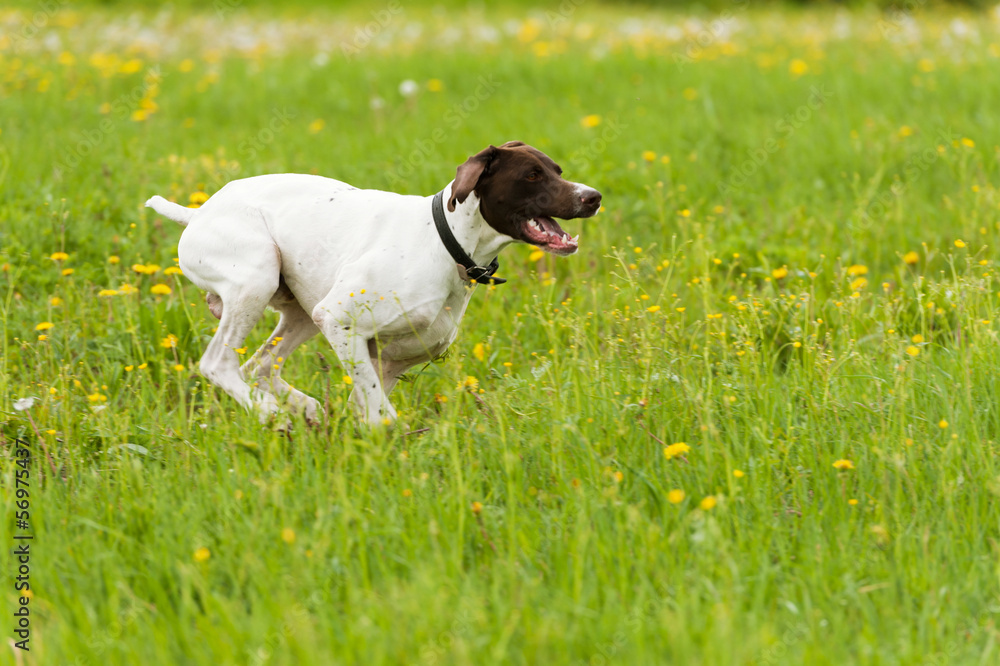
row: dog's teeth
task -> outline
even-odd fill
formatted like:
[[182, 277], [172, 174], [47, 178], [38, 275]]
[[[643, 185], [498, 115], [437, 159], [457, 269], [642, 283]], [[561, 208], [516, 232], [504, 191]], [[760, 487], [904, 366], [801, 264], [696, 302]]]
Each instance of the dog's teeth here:
[[573, 243], [574, 242], [578, 242], [580, 237], [580, 234], [577, 234], [576, 236], [572, 238]]

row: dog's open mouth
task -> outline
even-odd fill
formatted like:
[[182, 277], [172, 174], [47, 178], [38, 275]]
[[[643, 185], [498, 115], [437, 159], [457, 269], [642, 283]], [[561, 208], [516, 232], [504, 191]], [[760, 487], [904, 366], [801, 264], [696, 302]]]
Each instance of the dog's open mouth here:
[[522, 232], [525, 240], [545, 251], [559, 255], [568, 255], [577, 251], [579, 236], [573, 237], [566, 233], [554, 219], [542, 215], [522, 222]]

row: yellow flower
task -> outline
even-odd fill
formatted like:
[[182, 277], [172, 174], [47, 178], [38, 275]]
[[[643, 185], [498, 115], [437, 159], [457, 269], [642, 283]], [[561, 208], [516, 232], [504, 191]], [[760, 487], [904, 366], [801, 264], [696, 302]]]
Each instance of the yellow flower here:
[[116, 264], [120, 263], [120, 258], [116, 255], [112, 255], [108, 257], [108, 263], [112, 264]]
[[540, 260], [544, 257], [545, 252], [539, 249], [536, 249], [529, 254], [529, 261], [536, 262]]
[[966, 243], [962, 240], [958, 239], [954, 241], [954, 246], [958, 248], [962, 248], [966, 247]]
[[165, 269], [164, 272], [165, 275], [183, 274], [181, 269], [176, 266], [172, 266]]
[[682, 94], [685, 99], [689, 101], [694, 101], [698, 96], [698, 92], [695, 88], [689, 87], [685, 88]]
[[789, 65], [789, 72], [796, 76], [801, 76], [809, 71], [809, 65], [804, 61], [800, 59], [793, 59]]
[[669, 491], [667, 497], [668, 501], [673, 504], [677, 504], [683, 501], [686, 495], [683, 489], [674, 489]]
[[205, 562], [211, 557], [211, 553], [209, 549], [205, 547], [200, 547], [195, 551], [193, 555], [193, 559], [197, 562]]
[[324, 129], [325, 125], [325, 120], [321, 119], [316, 119], [309, 124], [308, 129], [309, 133], [314, 134], [318, 133]]
[[471, 505], [472, 510], [475, 515], [479, 515], [483, 509], [483, 505], [478, 501], [474, 501]]
[[850, 290], [858, 290], [866, 286], [868, 282], [867, 278], [863, 277], [858, 277], [850, 283]]
[[37, 324], [35, 328], [36, 331], [43, 331], [51, 329], [55, 326], [52, 322], [42, 322]]
[[477, 343], [474, 347], [472, 352], [475, 358], [480, 361], [483, 361], [485, 357], [485, 346], [481, 343]]
[[858, 500], [853, 498], [848, 500], [848, 504], [852, 506], [854, 506], [858, 504]]
[[702, 510], [707, 511], [713, 509], [717, 504], [717, 499], [713, 496], [707, 496], [699, 502], [699, 506]]
[[601, 124], [602, 120], [601, 115], [592, 114], [586, 116], [581, 119], [581, 125], [585, 128], [592, 128], [597, 126]]
[[113, 296], [118, 295], [119, 292], [117, 290], [109, 289], [103, 289], [98, 292], [98, 297], [109, 297]]
[[649, 307], [648, 306], [647, 311], [651, 313], [655, 313], [658, 312], [661, 308], [661, 306], [657, 305], [653, 305]]
[[782, 279], [788, 276], [788, 271], [787, 267], [780, 267], [772, 270], [772, 276], [776, 279]]
[[172, 367], [175, 371], [180, 372], [184, 371], [187, 368], [182, 364], [176, 364]]
[[235, 352], [240, 355], [244, 355], [247, 353], [248, 349], [246, 346], [234, 349]]
[[462, 382], [457, 385], [457, 389], [469, 388], [474, 390], [478, 388], [479, 382], [477, 378], [473, 376], [467, 376]]
[[412, 495], [412, 490], [408, 488], [402, 491], [402, 495], [405, 497], [411, 497]]
[[296, 539], [296, 535], [293, 529], [287, 527], [282, 530], [281, 537], [284, 542], [288, 544], [294, 543]]
[[443, 88], [443, 82], [439, 79], [433, 78], [427, 81], [427, 87], [428, 91], [433, 92], [440, 92]]
[[648, 162], [654, 162], [657, 156], [655, 152], [651, 150], [647, 150], [642, 153], [643, 159]]
[[343, 384], [349, 386], [353, 384], [353, 380], [350, 376], [346, 375], [345, 374], [342, 378], [342, 380]]
[[908, 346], [906, 349], [906, 353], [911, 356], [914, 357], [918, 356], [920, 352], [919, 348], [915, 346]]
[[911, 127], [905, 125], [900, 127], [898, 131], [898, 135], [903, 138], [909, 137], [914, 133]]
[[169, 334], [160, 341], [160, 346], [164, 348], [173, 348], [177, 346], [178, 340], [177, 336], [173, 334]]
[[108, 398], [104, 395], [99, 393], [95, 393], [87, 396], [88, 401], [95, 403], [105, 402]]
[[940, 420], [938, 424], [941, 429], [944, 429], [948, 428], [949, 424], [947, 420], [943, 419], [941, 420]]
[[666, 458], [669, 460], [675, 457], [678, 457], [690, 451], [690, 447], [684, 442], [676, 443], [664, 447], [663, 452]]
[[138, 366], [138, 369], [142, 370], [147, 368], [148, 364], [149, 363], [143, 363]]
[[62, 276], [68, 276], [72, 275], [75, 271], [75, 269], [71, 268], [66, 268], [61, 271]]
[[850, 266], [847, 270], [847, 274], [852, 277], [856, 276], [866, 275], [869, 270], [866, 266], [857, 264]]
[[850, 470], [855, 469], [854, 464], [849, 460], [845, 459], [841, 459], [834, 462], [833, 465], [836, 469], [841, 470]]
[[67, 260], [69, 256], [66, 252], [59, 251], [50, 255], [50, 259], [54, 261], [60, 261]]
[[128, 284], [123, 284], [118, 289], [119, 293], [124, 294], [128, 294], [137, 293], [138, 289]]
[[209, 199], [209, 195], [203, 191], [195, 191], [189, 195], [189, 203], [199, 206], [205, 203]]
[[975, 147], [975, 142], [971, 139], [966, 137], [961, 139], [961, 143], [965, 146], [971, 148]]
[[918, 344], [924, 342], [924, 337], [920, 334], [916, 334], [912, 336], [911, 341], [916, 344]]
[[46, 341], [48, 338], [48, 336], [43, 334], [44, 335], [40, 335], [37, 337], [38, 341]]
[[134, 367], [133, 365], [126, 365], [124, 368], [126, 372], [130, 372], [133, 371]]
[[906, 264], [911, 265], [916, 265], [919, 261], [919, 254], [914, 251], [909, 251], [903, 256], [903, 260]]
[[160, 283], [152, 286], [150, 290], [154, 295], [168, 295], [172, 293], [172, 289], [168, 285]]
[[743, 478], [745, 475], [745, 473], [738, 469], [733, 471], [733, 476], [737, 478]]

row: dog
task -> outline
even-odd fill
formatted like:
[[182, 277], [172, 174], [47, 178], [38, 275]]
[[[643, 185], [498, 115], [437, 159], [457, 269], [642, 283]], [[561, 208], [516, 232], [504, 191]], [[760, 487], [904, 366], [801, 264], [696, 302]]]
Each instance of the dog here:
[[[320, 403], [280, 379], [281, 366], [298, 346], [320, 332], [328, 340], [352, 381], [351, 402], [365, 422], [391, 424], [397, 415], [388, 397], [400, 376], [409, 368], [440, 356], [454, 340], [477, 283], [503, 283], [495, 275], [498, 252], [515, 241], [531, 244], [559, 256], [577, 252], [579, 236], [571, 238], [554, 219], [590, 218], [600, 210], [602, 194], [592, 187], [562, 179], [562, 169], [544, 153], [518, 140], [483, 149], [458, 167], [454, 180], [430, 198], [357, 188], [339, 181], [314, 175], [286, 174], [256, 176], [228, 183], [199, 208], [191, 209], [154, 195], [145, 206], [185, 226], [178, 245], [179, 264], [185, 276], [206, 292], [209, 309], [221, 321], [200, 362], [201, 373], [247, 409], [258, 410], [262, 424], [281, 410], [281, 402], [303, 413], [308, 422], [321, 420]], [[279, 323], [267, 341], [241, 368], [237, 351], [269, 305], [281, 314]]]

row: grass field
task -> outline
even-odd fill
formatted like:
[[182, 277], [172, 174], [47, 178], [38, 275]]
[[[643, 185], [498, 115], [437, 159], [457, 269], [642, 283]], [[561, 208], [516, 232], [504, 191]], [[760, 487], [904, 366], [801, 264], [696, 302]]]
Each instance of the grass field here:
[[[14, 649], [16, 560], [4, 557], [2, 664], [993, 664], [1000, 653], [1000, 509], [997, 238], [1000, 233], [1000, 15], [924, 10], [919, 3], [887, 12], [762, 8], [739, 2], [697, 15], [569, 1], [528, 11], [417, 7], [402, 3], [275, 17], [223, 0], [198, 10], [78, 8], [56, 2], [0, 11], [0, 414], [4, 513], [0, 533], [7, 554], [30, 532], [30, 653]], [[289, 359], [283, 376], [326, 404], [328, 419], [315, 429], [297, 420], [290, 438], [264, 426], [198, 375], [197, 362], [216, 324], [199, 291], [174, 269], [179, 227], [141, 207], [152, 193], [195, 204], [233, 178], [273, 172], [316, 172], [366, 187], [430, 195], [445, 185], [468, 154], [515, 137], [548, 152], [573, 179], [601, 189], [606, 209], [595, 218], [564, 225], [582, 236], [579, 254], [558, 259], [519, 245], [500, 256], [505, 285], [479, 289], [448, 358], [417, 371], [392, 394], [402, 418], [391, 430], [359, 427], [348, 409], [344, 370], [318, 337]], [[15, 437], [29, 445], [29, 530], [16, 527]], [[249, 345], [251, 352], [271, 330], [261, 325]]]

